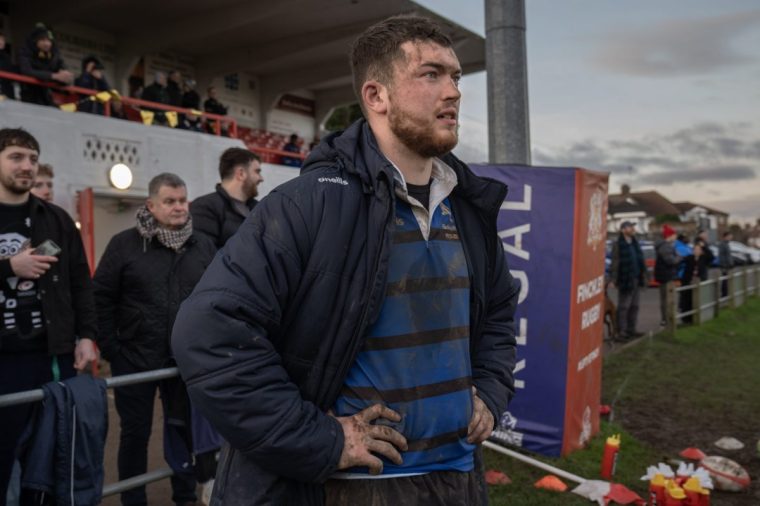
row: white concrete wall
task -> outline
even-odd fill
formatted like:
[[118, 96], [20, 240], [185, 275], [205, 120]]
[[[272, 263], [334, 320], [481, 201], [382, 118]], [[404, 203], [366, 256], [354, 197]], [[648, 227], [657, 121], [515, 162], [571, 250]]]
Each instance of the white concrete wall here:
[[[0, 102], [0, 128], [21, 127], [33, 134], [41, 144], [40, 161], [53, 165], [55, 173], [55, 202], [74, 215], [76, 191], [91, 186], [97, 195], [145, 198], [149, 179], [161, 172], [175, 172], [186, 181], [191, 199], [212, 191], [218, 180], [218, 158], [227, 147], [245, 147], [241, 140], [214, 136], [155, 126], [145, 126], [135, 122], [123, 121], [82, 113], [67, 113], [54, 108], [5, 100]], [[126, 191], [117, 190], [108, 185], [107, 170], [118, 160], [126, 146], [133, 161], [125, 160], [132, 170], [135, 179], [132, 188]], [[261, 198], [278, 185], [297, 176], [299, 169], [273, 164], [263, 164], [264, 181], [258, 189]], [[113, 145], [112, 150], [105, 152], [107, 160], [94, 159], [91, 152], [103, 153], [106, 143]], [[92, 144], [101, 141], [100, 152]], [[119, 146], [120, 154], [114, 154], [115, 146]], [[112, 153], [115, 157], [113, 162], [110, 158]]]
[[[218, 158], [223, 150], [232, 146], [244, 147], [242, 141], [226, 138], [118, 120], [82, 113], [67, 113], [54, 108], [5, 100], [0, 103], [0, 127], [22, 127], [32, 133], [41, 144], [40, 161], [53, 165], [55, 173], [55, 202], [74, 215], [76, 191], [91, 186], [96, 195], [145, 197], [149, 179], [161, 172], [175, 172], [186, 181], [191, 199], [211, 191], [218, 180]], [[133, 171], [134, 179], [132, 189], [125, 191], [116, 190], [108, 184], [107, 170], [124, 156], [125, 148], [133, 160], [127, 163]], [[100, 151], [95, 147], [98, 142], [102, 145]], [[104, 150], [107, 144], [112, 147], [109, 151]]]

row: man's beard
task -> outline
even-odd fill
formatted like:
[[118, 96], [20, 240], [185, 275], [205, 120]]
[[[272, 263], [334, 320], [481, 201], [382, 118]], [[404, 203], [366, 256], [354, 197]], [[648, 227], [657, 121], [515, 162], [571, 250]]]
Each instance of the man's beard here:
[[403, 110], [392, 108], [389, 114], [389, 122], [390, 128], [394, 135], [409, 149], [426, 158], [439, 157], [449, 152], [456, 146], [458, 138], [458, 125], [453, 137], [436, 138], [435, 131], [432, 125], [424, 125], [423, 122], [415, 118], [410, 114]]
[[24, 186], [16, 182], [14, 178], [10, 176], [0, 176], [0, 184], [8, 191], [14, 194], [18, 195], [22, 195], [29, 192], [33, 185], [33, 178], [28, 184], [28, 186]]
[[247, 196], [247, 199], [255, 198], [258, 194], [257, 186], [250, 177], [245, 180], [243, 187], [244, 194]]

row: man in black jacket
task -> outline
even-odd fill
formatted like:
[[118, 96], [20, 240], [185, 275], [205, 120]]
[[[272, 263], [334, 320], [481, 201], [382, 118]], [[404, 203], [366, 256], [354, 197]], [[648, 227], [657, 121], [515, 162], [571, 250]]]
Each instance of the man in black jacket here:
[[[64, 62], [54, 42], [54, 35], [44, 25], [38, 24], [30, 35], [25, 44], [21, 49], [19, 55], [19, 65], [21, 73], [41, 80], [55, 82], [61, 84], [71, 84], [74, 78], [73, 74], [65, 68]], [[54, 105], [50, 89], [42, 86], [26, 84], [22, 86], [21, 97], [23, 101], [44, 105]]]
[[[211, 504], [250, 504], [482, 504], [485, 500], [473, 455], [478, 444], [488, 437], [512, 396], [515, 358], [514, 313], [519, 288], [510, 275], [495, 221], [507, 189], [500, 183], [476, 176], [450, 152], [457, 142], [460, 67], [449, 38], [433, 21], [417, 17], [394, 17], [369, 28], [352, 46], [354, 85], [367, 118], [324, 140], [309, 156], [299, 178], [279, 186], [262, 201], [216, 257], [191, 296], [181, 307], [173, 335], [173, 349], [192, 399], [231, 445], [223, 451]], [[368, 474], [383, 474], [385, 479], [368, 479]]]
[[[81, 65], [82, 68], [80, 76], [75, 80], [75, 85], [79, 87], [100, 91], [106, 91], [110, 90], [110, 86], [103, 72], [104, 66], [97, 57], [91, 55], [84, 58]], [[103, 115], [105, 110], [104, 105], [98, 100], [88, 95], [80, 97], [79, 111], [95, 114]]]
[[646, 267], [643, 253], [635, 235], [635, 223], [626, 221], [621, 224], [618, 240], [613, 243], [612, 254], [612, 260], [610, 268], [610, 278], [613, 284], [617, 286], [618, 294], [618, 310], [617, 314], [618, 338], [625, 340], [643, 336], [636, 328], [639, 308], [640, 288], [646, 286]]
[[[169, 344], [169, 338], [179, 305], [190, 293], [213, 257], [216, 249], [207, 238], [194, 233], [189, 215], [186, 185], [178, 176], [164, 172], [151, 180], [146, 205], [138, 210], [136, 227], [121, 232], [111, 239], [100, 261], [95, 276], [95, 294], [100, 332], [98, 342], [104, 357], [110, 361], [113, 375], [120, 375], [157, 369], [173, 365]], [[115, 389], [115, 404], [121, 420], [121, 433], [118, 462], [120, 481], [146, 472], [148, 443], [150, 435], [154, 400], [157, 387], [161, 390], [165, 416], [170, 397], [166, 383], [152, 382]], [[186, 472], [172, 476], [173, 500], [177, 505], [196, 501], [194, 475]], [[141, 487], [122, 493], [122, 503], [126, 505], [146, 505], [145, 487]]]
[[[96, 358], [95, 346], [96, 320], [89, 268], [79, 234], [73, 222], [63, 209], [30, 195], [38, 168], [39, 144], [32, 135], [22, 129], [0, 129], [0, 302], [3, 308], [3, 318], [0, 322], [0, 395], [37, 388], [50, 381], [71, 377]], [[15, 456], [16, 444], [29, 420], [33, 404], [23, 404], [0, 410], [0, 418], [3, 428], [0, 432], [0, 506], [5, 504], [6, 490]]]
[[193, 201], [190, 207], [195, 230], [209, 237], [218, 248], [222, 247], [237, 230], [257, 202], [258, 186], [262, 181], [260, 156], [246, 149], [233, 147], [224, 151], [220, 157], [219, 168], [221, 183], [217, 184], [215, 192], [199, 197]]

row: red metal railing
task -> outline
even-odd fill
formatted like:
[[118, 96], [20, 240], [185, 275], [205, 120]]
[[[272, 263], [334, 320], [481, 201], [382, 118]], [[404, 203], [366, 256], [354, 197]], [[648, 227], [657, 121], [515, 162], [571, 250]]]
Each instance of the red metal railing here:
[[[230, 137], [237, 138], [237, 122], [232, 117], [215, 114], [153, 102], [135, 98], [120, 96], [119, 100], [126, 106], [130, 106], [137, 109], [141, 107], [164, 111], [171, 111], [190, 116], [200, 116], [211, 123], [215, 135], [221, 135], [223, 123], [227, 125]], [[10, 72], [0, 71], [0, 78], [49, 88], [64, 93], [92, 96], [97, 95], [101, 91], [69, 85], [63, 85], [52, 82], [40, 80], [36, 78]], [[105, 116], [111, 116], [111, 105], [110, 101], [103, 102]]]

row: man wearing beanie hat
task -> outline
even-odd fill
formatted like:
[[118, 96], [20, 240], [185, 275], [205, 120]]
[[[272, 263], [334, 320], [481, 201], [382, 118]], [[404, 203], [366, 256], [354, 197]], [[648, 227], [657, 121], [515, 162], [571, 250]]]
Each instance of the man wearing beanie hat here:
[[676, 232], [673, 228], [666, 224], [662, 228], [662, 235], [663, 239], [656, 244], [655, 280], [659, 283], [660, 297], [661, 325], [665, 326], [667, 323], [667, 284], [677, 278], [677, 268], [681, 258], [676, 252], [674, 243], [677, 237]]
[[[51, 81], [63, 84], [71, 84], [73, 80], [73, 74], [65, 69], [63, 60], [54, 42], [53, 34], [45, 25], [38, 23], [21, 49], [19, 55], [19, 64], [21, 73], [45, 81]], [[24, 84], [21, 95], [23, 101], [43, 105], [54, 105], [51, 93], [49, 88], [36, 85]]]

